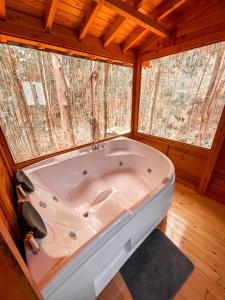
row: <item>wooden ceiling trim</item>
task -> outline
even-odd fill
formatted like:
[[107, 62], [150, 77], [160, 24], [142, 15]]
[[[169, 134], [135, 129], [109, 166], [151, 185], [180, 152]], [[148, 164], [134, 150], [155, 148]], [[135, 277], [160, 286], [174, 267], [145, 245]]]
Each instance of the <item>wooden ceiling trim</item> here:
[[189, 35], [182, 36], [176, 39], [175, 43], [172, 45], [163, 46], [154, 51], [148, 52], [141, 55], [141, 60], [143, 61], [147, 61], [153, 59], [154, 59], [184, 51], [218, 42], [225, 41], [225, 21], [214, 26], [202, 29]]
[[[160, 21], [171, 13], [188, 0], [174, 0], [167, 3], [168, 4], [163, 3], [156, 8], [150, 16], [153, 20]], [[122, 51], [124, 52], [131, 48], [134, 44], [144, 36], [148, 31], [147, 29], [140, 27], [138, 27], [122, 45]]]
[[5, 0], [0, 0], [0, 18], [4, 19], [6, 15], [4, 14], [6, 14], [5, 7]]
[[[174, 33], [176, 31], [176, 27], [180, 26], [179, 25], [189, 21], [197, 16], [201, 13], [205, 11], [215, 4], [219, 0], [206, 1], [208, 0], [203, 0], [201, 1], [200, 1], [194, 6], [186, 12], [185, 13], [181, 15], [173, 21], [171, 22], [170, 27], [174, 29]], [[139, 50], [142, 53], [149, 51], [160, 39], [157, 37], [153, 37], [152, 39], [145, 41], [147, 42], [143, 44]]]
[[216, 24], [221, 23], [221, 20], [223, 20], [225, 15], [225, 9], [223, 10], [217, 11], [217, 12], [210, 15], [205, 15], [204, 18], [198, 18], [197, 20], [187, 24], [177, 29], [176, 34], [177, 37], [184, 35], [186, 35], [198, 30], [203, 29]]
[[170, 32], [165, 28], [145, 15], [141, 13], [126, 3], [122, 1], [118, 0], [94, 0], [97, 2], [106, 6], [122, 16], [131, 20], [137, 24], [147, 29], [162, 38], [166, 38], [170, 37]]
[[[79, 41], [74, 32], [74, 30], [68, 29], [59, 25], [55, 24], [54, 29], [51, 33], [43, 32], [43, 28], [36, 26], [36, 28], [31, 28], [25, 24], [17, 24], [13, 22], [6, 22], [0, 20], [0, 36], [1, 36], [9, 41], [15, 41], [15, 42], [27, 44], [35, 46], [39, 45], [43, 48], [49, 49], [66, 53], [70, 53], [72, 55], [77, 55], [85, 57], [89, 57], [97, 59], [110, 60], [126, 65], [133, 65], [134, 61], [134, 52], [130, 51], [129, 53], [123, 54], [118, 44], [112, 43], [110, 47], [106, 49], [102, 47], [101, 40], [89, 35], [86, 36], [82, 43]], [[33, 18], [30, 16], [29, 20]]]
[[[106, 47], [107, 47], [114, 38], [118, 32], [123, 26], [126, 22], [127, 20], [128, 19], [122, 16], [118, 15], [115, 21], [107, 33], [104, 35], [103, 40], [103, 46]], [[134, 3], [134, 8], [138, 10], [141, 9], [142, 5], [144, 5], [147, 0], [136, 0]]]
[[44, 19], [44, 26], [46, 31], [48, 32], [50, 31], [53, 24], [57, 8], [57, 6], [58, 0], [48, 0], [45, 14]]
[[78, 37], [80, 41], [82, 41], [86, 35], [88, 30], [92, 24], [92, 23], [100, 10], [102, 6], [101, 4], [94, 2], [93, 2], [90, 8], [85, 15], [81, 24], [79, 32], [79, 37]]

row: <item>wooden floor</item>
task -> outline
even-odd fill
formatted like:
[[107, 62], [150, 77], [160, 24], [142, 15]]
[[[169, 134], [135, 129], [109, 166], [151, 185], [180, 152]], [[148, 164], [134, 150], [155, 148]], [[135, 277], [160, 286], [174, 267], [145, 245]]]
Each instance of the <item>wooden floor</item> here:
[[[172, 205], [168, 213], [167, 221], [162, 223], [160, 227], [173, 242], [191, 259], [195, 266], [195, 270], [175, 298], [175, 300], [181, 300], [185, 299], [196, 300], [206, 299], [215, 300], [225, 300], [225, 206], [208, 198], [200, 196], [195, 192], [190, 189], [177, 183]], [[119, 272], [103, 291], [98, 298], [98, 300], [131, 300], [132, 298]]]

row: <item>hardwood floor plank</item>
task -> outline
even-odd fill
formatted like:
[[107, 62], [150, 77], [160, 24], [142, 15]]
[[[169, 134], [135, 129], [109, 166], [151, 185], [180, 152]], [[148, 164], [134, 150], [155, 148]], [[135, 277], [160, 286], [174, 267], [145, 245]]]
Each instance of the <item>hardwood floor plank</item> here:
[[[185, 187], [180, 184], [176, 184], [176, 188], [174, 193], [173, 202], [170, 208], [166, 219], [160, 224], [160, 228], [181, 250], [186, 255], [191, 259], [195, 266], [195, 270], [176, 296], [174, 300], [225, 300], [225, 205], [219, 203], [211, 199], [199, 195], [194, 191], [189, 188]], [[120, 274], [118, 273], [103, 291], [97, 300], [132, 300], [132, 297], [127, 287]]]

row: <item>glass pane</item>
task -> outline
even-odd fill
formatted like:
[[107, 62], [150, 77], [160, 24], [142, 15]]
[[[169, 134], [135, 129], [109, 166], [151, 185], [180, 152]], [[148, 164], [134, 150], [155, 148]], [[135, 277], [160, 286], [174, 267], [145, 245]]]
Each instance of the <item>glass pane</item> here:
[[225, 43], [223, 42], [165, 57], [153, 60], [149, 62], [149, 67], [142, 69], [141, 103], [140, 107], [139, 124], [139, 132], [174, 140], [207, 148], [211, 148], [216, 129], [225, 103]]
[[130, 126], [132, 91], [132, 68], [53, 53], [40, 51], [34, 49], [10, 45], [0, 44], [0, 123], [15, 161], [19, 162], [79, 145], [93, 142], [93, 119], [97, 119], [97, 138], [101, 139], [125, 133], [130, 131]]

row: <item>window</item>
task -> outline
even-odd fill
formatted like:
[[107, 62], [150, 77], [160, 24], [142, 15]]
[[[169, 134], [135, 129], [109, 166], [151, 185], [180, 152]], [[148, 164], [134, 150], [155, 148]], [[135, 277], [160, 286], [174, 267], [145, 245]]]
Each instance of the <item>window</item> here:
[[12, 45], [6, 45], [0, 44], [0, 123], [15, 162], [19, 162], [83, 144], [93, 142], [92, 119], [97, 118], [97, 137], [101, 139], [125, 133], [130, 131], [130, 125], [132, 94], [132, 68], [53, 53]]
[[154, 60], [149, 62], [149, 67], [142, 69], [141, 100], [139, 122], [139, 132], [190, 144], [207, 148], [211, 148], [212, 143], [225, 102], [225, 42], [211, 45]]

